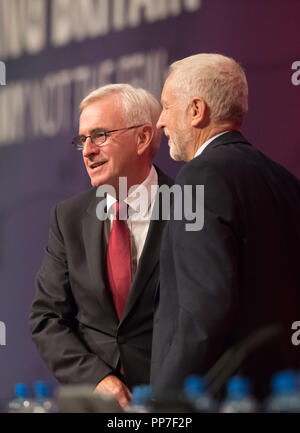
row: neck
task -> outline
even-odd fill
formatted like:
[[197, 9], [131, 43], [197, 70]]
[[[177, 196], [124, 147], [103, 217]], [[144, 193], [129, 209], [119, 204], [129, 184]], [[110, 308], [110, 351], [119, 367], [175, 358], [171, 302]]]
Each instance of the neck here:
[[[145, 181], [149, 174], [151, 169], [152, 164], [150, 161], [150, 163], [143, 167], [138, 169], [137, 172], [134, 172], [130, 175], [124, 176], [120, 176], [118, 179], [118, 183], [115, 187], [116, 191], [116, 199], [119, 200], [124, 200], [128, 195], [130, 189], [134, 186], [139, 185]], [[127, 179], [120, 179], [120, 177], [124, 177]]]
[[193, 154], [191, 158], [192, 159], [200, 147], [207, 141], [214, 136], [223, 132], [233, 130], [239, 130], [239, 127], [238, 127], [232, 123], [221, 123], [223, 124], [214, 125], [214, 124], [198, 130], [199, 131], [197, 140], [192, 150]]

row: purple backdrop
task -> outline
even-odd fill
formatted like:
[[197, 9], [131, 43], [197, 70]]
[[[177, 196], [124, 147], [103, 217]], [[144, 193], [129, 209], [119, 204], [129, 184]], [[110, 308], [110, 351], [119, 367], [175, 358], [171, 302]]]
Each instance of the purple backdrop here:
[[[0, 320], [6, 324], [6, 345], [0, 346], [0, 400], [10, 399], [15, 381], [32, 382], [39, 379], [54, 380], [42, 362], [32, 342], [28, 328], [28, 315], [34, 291], [34, 278], [40, 263], [47, 238], [50, 207], [56, 202], [90, 186], [79, 153], [72, 149], [70, 141], [77, 128], [77, 113], [74, 108], [85, 94], [94, 87], [111, 82], [124, 81], [143, 86], [159, 96], [168, 63], [177, 59], [200, 52], [216, 52], [235, 57], [244, 67], [248, 76], [250, 96], [249, 112], [243, 130], [248, 140], [300, 178], [300, 140], [298, 129], [300, 114], [300, 75], [297, 71], [300, 55], [299, 30], [300, 2], [295, 0], [157, 0], [35, 0], [5, 0], [0, 3], [0, 59], [6, 63], [6, 86], [0, 86], [0, 182], [1, 194], [0, 217]], [[168, 174], [175, 176], [180, 166], [169, 158], [167, 145], [164, 140], [156, 161]]]

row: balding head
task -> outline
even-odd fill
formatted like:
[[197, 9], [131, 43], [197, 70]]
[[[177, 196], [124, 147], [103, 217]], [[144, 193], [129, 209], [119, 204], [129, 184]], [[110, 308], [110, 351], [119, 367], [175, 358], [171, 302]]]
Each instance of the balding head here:
[[241, 126], [245, 115], [248, 109], [248, 88], [246, 76], [242, 68], [234, 59], [218, 54], [206, 54], [204, 53], [191, 56], [175, 62], [169, 67], [172, 74], [172, 85], [176, 88], [178, 93], [187, 104], [192, 97], [199, 97], [203, 98], [209, 108], [211, 120], [216, 123], [227, 122], [234, 123], [237, 127]]

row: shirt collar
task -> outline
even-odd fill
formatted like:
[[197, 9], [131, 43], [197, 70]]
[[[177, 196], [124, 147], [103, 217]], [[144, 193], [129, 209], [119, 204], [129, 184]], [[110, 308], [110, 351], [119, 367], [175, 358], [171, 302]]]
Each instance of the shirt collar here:
[[195, 158], [201, 154], [204, 150], [213, 140], [222, 135], [230, 131], [224, 131], [222, 132], [217, 134], [213, 136], [203, 143], [197, 151], [194, 156], [194, 158]]
[[[146, 179], [140, 184], [135, 187], [130, 189], [130, 194], [125, 198], [124, 202], [128, 204], [129, 208], [135, 212], [139, 213], [141, 217], [146, 217], [156, 194], [156, 188], [151, 188], [152, 185], [158, 185], [158, 177], [155, 169], [153, 164]], [[107, 194], [106, 198], [107, 214], [113, 213], [112, 205], [117, 201], [112, 195]], [[147, 194], [144, 194], [145, 187], [147, 191]], [[140, 204], [142, 205], [140, 210]], [[148, 202], [148, 197], [150, 199]], [[144, 212], [140, 211], [143, 210]]]

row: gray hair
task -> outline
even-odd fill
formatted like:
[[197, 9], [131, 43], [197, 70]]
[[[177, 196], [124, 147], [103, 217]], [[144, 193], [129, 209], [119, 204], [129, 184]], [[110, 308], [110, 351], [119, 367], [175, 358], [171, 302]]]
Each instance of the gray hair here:
[[228, 121], [233, 122], [240, 126], [244, 117], [248, 110], [248, 86], [246, 76], [242, 67], [233, 59], [219, 54], [205, 53], [194, 55], [175, 62], [170, 67], [170, 71], [174, 73], [174, 81], [175, 87], [179, 90], [182, 97], [186, 99], [197, 96], [202, 97], [209, 107], [212, 121], [219, 122], [224, 122]]
[[90, 104], [111, 95], [122, 96], [118, 99], [123, 110], [124, 119], [128, 127], [137, 124], [151, 124], [154, 133], [150, 147], [150, 157], [153, 158], [158, 150], [160, 145], [162, 135], [162, 131], [155, 127], [161, 112], [161, 106], [157, 99], [152, 94], [146, 90], [141, 88], [135, 88], [128, 84], [109, 84], [95, 90], [88, 94], [81, 102], [79, 106], [80, 113]]

